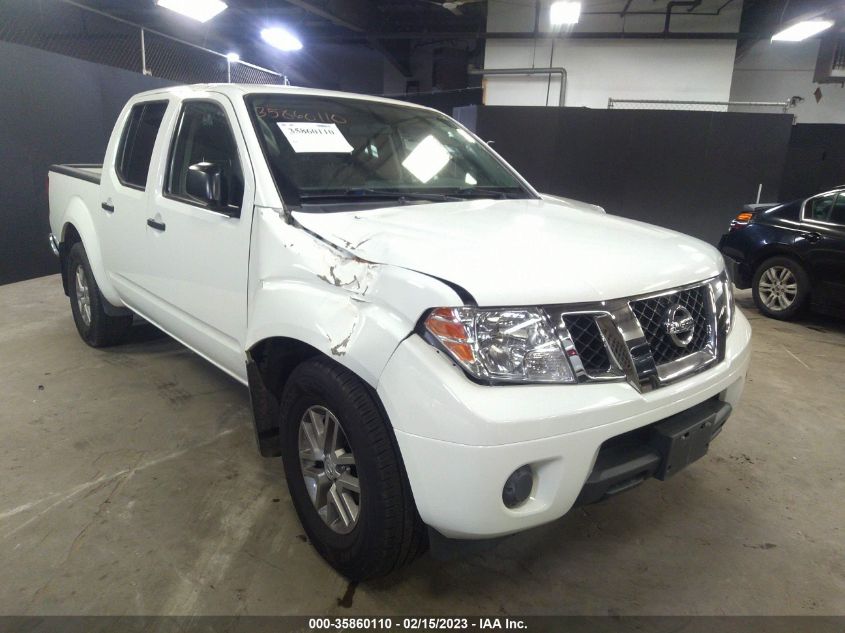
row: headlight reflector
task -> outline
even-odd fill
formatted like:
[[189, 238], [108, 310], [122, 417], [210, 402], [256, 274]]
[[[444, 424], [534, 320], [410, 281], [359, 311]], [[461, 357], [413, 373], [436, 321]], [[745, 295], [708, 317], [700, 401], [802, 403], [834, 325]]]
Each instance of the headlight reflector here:
[[425, 329], [437, 339], [456, 361], [473, 376], [485, 380], [528, 383], [533, 382], [574, 382], [574, 375], [564, 352], [543, 311], [536, 308], [486, 309], [460, 307], [433, 309], [425, 321]]

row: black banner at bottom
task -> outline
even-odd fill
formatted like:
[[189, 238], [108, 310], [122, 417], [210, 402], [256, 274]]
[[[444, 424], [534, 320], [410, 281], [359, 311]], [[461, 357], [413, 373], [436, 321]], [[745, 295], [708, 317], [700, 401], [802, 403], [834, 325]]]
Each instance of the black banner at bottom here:
[[422, 616], [415, 616], [90, 616], [0, 616], [0, 633], [239, 633], [281, 633], [381, 631], [503, 631], [541, 633], [769, 633], [845, 633], [845, 616], [526, 616]]

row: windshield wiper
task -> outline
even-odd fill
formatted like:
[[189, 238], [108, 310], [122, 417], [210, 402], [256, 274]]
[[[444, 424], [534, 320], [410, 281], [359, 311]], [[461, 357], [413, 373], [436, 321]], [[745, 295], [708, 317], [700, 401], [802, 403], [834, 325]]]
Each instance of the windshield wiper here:
[[393, 191], [368, 188], [352, 188], [341, 191], [300, 195], [300, 201], [324, 199], [341, 199], [345, 200], [356, 199], [394, 199], [403, 204], [408, 200], [451, 201], [458, 201], [462, 198], [449, 194], [431, 193], [408, 191]]
[[480, 197], [490, 197], [498, 199], [507, 199], [508, 197], [507, 193], [501, 190], [470, 186], [471, 187], [462, 187], [450, 193], [450, 195], [463, 196], [476, 195]]

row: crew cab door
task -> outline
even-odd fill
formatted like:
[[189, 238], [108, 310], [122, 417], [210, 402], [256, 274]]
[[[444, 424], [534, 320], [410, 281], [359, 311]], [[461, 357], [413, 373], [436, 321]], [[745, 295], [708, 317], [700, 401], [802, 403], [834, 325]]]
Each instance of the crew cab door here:
[[157, 270], [149, 264], [160, 255], [160, 244], [148, 244], [145, 225], [151, 190], [155, 185], [156, 173], [151, 167], [166, 144], [165, 134], [161, 134], [169, 103], [167, 99], [154, 100], [135, 103], [121, 121], [120, 132], [114, 134], [107, 151], [101, 179], [99, 208], [92, 210], [106, 270], [114, 287], [128, 305], [143, 313], [148, 309], [148, 299], [160, 286], [155, 276]]
[[810, 199], [805, 203], [799, 251], [809, 264], [811, 276], [814, 284], [815, 300], [826, 303], [845, 307], [845, 192], [834, 192], [820, 195]]
[[248, 261], [254, 192], [254, 180], [245, 142], [231, 103], [221, 95], [206, 92], [201, 98], [185, 100], [173, 123], [169, 146], [161, 166], [164, 181], [155, 189], [148, 212], [148, 227], [167, 244], [167, 259], [160, 262], [164, 283], [161, 290], [162, 308], [168, 312], [166, 329], [223, 369], [241, 379], [245, 379], [244, 343], [246, 334]]

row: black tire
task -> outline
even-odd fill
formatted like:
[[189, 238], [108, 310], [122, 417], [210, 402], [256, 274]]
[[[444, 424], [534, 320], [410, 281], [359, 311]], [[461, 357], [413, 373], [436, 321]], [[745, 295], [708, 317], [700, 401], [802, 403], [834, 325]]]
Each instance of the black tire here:
[[[810, 292], [810, 283], [809, 276], [801, 265], [794, 259], [784, 256], [776, 256], [766, 260], [756, 268], [752, 283], [752, 293], [756, 307], [767, 317], [780, 320], [791, 320], [799, 316], [807, 306]], [[769, 290], [773, 276], [777, 277], [777, 271], [788, 271], [790, 276], [788, 280], [794, 280], [796, 290], [793, 295], [787, 291], [783, 296], [788, 305], [784, 306], [772, 297]]]
[[[90, 266], [85, 249], [81, 241], [72, 245], [68, 255], [67, 276], [67, 286], [74, 322], [81, 338], [89, 345], [96, 348], [114, 345], [122, 341], [133, 320], [133, 316], [110, 316], [103, 310], [103, 301]], [[86, 319], [83, 315], [84, 308], [80, 303], [81, 299], [77, 290], [77, 276], [79, 270], [87, 289], [89, 317]]]
[[[282, 454], [287, 483], [297, 514], [308, 537], [321, 556], [340, 573], [351, 580], [359, 581], [385, 575], [409, 563], [427, 548], [427, 533], [418, 515], [398, 448], [389, 422], [379, 406], [373, 391], [353, 374], [327, 357], [307, 359], [295, 369], [287, 381], [280, 402]], [[360, 485], [359, 510], [357, 521], [349, 533], [337, 533], [322, 519], [307, 489], [300, 461], [299, 435], [301, 421], [308, 410], [316, 406], [332, 412], [340, 423], [355, 461], [355, 474]]]

